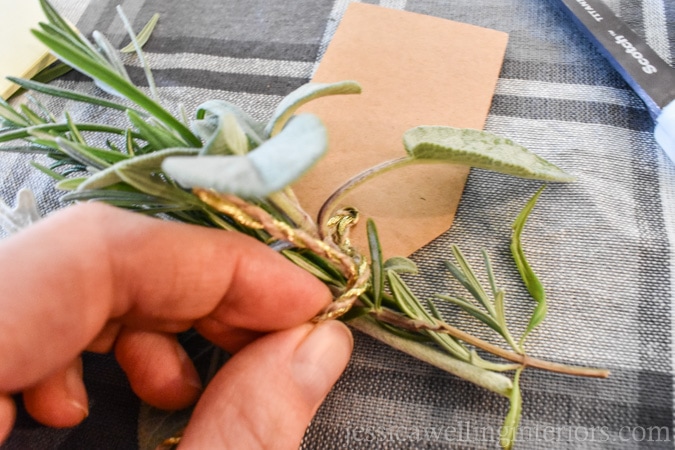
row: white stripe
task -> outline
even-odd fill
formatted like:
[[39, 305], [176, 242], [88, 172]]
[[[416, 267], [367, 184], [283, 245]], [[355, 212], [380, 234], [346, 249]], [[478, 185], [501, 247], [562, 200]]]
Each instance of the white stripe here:
[[406, 6], [407, 0], [380, 0], [380, 6], [386, 7], [389, 8], [403, 10]]
[[668, 38], [668, 30], [665, 10], [664, 1], [645, 1], [643, 4], [643, 13], [646, 43], [660, 55], [667, 63], [672, 64], [672, 60]]
[[548, 98], [564, 100], [585, 101], [614, 104], [624, 106], [644, 108], [642, 101], [630, 90], [623, 90], [604, 86], [569, 84], [512, 79], [499, 79], [497, 84], [495, 93], [501, 95], [506, 95], [522, 97], [533, 97]]
[[[217, 72], [232, 73], [254, 75], [279, 76], [306, 78], [311, 75], [314, 63], [293, 61], [260, 59], [237, 58], [188, 53], [171, 54], [145, 53], [146, 58], [152, 70], [171, 69], [192, 69], [207, 70]], [[132, 54], [124, 57], [125, 65], [140, 66], [138, 59]]]
[[350, 3], [360, 3], [360, 0], [336, 0], [332, 9], [323, 34], [316, 62], [312, 74], [318, 67], [318, 65], [324, 54], [338, 26], [341, 19]]

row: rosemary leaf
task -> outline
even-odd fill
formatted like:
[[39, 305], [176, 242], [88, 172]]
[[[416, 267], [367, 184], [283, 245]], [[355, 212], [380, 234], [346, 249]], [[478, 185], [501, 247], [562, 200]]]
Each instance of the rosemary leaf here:
[[485, 313], [469, 302], [460, 298], [447, 295], [438, 294], [434, 295], [438, 298], [458, 306], [468, 314], [479, 320], [491, 328], [499, 334], [503, 334], [502, 326], [492, 317]]
[[57, 35], [52, 34], [37, 30], [33, 30], [33, 34], [59, 57], [67, 63], [89, 76], [109, 86], [118, 93], [144, 109], [170, 128], [175, 130], [180, 134], [187, 144], [194, 146], [201, 146], [201, 142], [192, 133], [189, 129], [139, 89], [108, 67], [87, 55], [82, 53], [82, 49], [70, 42]]
[[371, 270], [373, 298], [374, 308], [377, 310], [381, 308], [382, 292], [384, 289], [384, 282], [381, 243], [380, 244], [376, 226], [372, 219], [367, 219], [367, 233], [371, 259]]
[[64, 180], [65, 178], [66, 177], [62, 175], [49, 168], [42, 165], [34, 161], [31, 161], [30, 164], [35, 168], [41, 172], [49, 176], [55, 180]]
[[[159, 19], [160, 15], [156, 12], [136, 36], [136, 40], [142, 48], [147, 42], [153, 31]], [[120, 52], [125, 53], [133, 53], [135, 50], [135, 46], [133, 42], [130, 42], [129, 44], [120, 50]]]
[[13, 77], [8, 77], [9, 80], [22, 87], [28, 89], [57, 97], [64, 98], [81, 102], [119, 110], [125, 111], [130, 108], [121, 104], [105, 100], [99, 97], [94, 97], [74, 91], [46, 84], [33, 80], [29, 80]]

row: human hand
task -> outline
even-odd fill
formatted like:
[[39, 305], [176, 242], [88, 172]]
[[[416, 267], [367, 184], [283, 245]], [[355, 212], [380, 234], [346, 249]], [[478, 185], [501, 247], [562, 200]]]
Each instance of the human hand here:
[[88, 413], [80, 356], [83, 351], [114, 352], [138, 397], [165, 410], [186, 407], [198, 398], [202, 390], [196, 371], [174, 334], [194, 327], [208, 339], [234, 354], [203, 392], [180, 445], [199, 448], [297, 448], [313, 415], [347, 364], [352, 348], [351, 334], [343, 324], [332, 320], [318, 325], [306, 323], [332, 300], [326, 286], [260, 243], [243, 235], [148, 218], [99, 204], [83, 204], [65, 209], [0, 243], [0, 422], [0, 443], [10, 434], [16, 410], [10, 395], [21, 391], [26, 409], [38, 421], [57, 428], [77, 425]]

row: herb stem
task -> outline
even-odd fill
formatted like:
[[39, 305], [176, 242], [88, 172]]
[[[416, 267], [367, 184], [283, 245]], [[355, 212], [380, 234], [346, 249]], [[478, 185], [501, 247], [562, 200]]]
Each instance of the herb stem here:
[[353, 177], [337, 189], [323, 204], [318, 214], [318, 221], [320, 229], [320, 234], [321, 238], [325, 238], [330, 233], [327, 226], [328, 219], [333, 211], [335, 210], [337, 205], [351, 190], [369, 180], [388, 171], [396, 169], [418, 162], [407, 156], [397, 159], [388, 161], [372, 167]]
[[380, 321], [411, 331], [425, 330], [440, 333], [445, 333], [453, 337], [506, 360], [519, 364], [524, 367], [530, 367], [562, 374], [598, 378], [608, 378], [609, 370], [566, 365], [543, 360], [510, 351], [485, 341], [446, 323], [436, 322], [435, 327], [424, 321], [410, 319], [389, 309], [382, 308], [378, 311], [370, 311], [370, 315]]
[[420, 360], [426, 362], [447, 372], [456, 375], [502, 396], [509, 397], [513, 386], [511, 380], [504, 375], [486, 370], [469, 363], [450, 357], [445, 353], [425, 344], [395, 335], [378, 325], [371, 317], [362, 316], [348, 321], [349, 325], [364, 333]]

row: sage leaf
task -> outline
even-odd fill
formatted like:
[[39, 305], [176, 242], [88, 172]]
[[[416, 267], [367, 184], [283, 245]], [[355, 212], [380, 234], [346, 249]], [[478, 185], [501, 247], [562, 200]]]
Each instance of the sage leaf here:
[[28, 189], [21, 189], [16, 196], [15, 207], [11, 208], [0, 199], [0, 226], [9, 233], [15, 233], [29, 226], [41, 218], [33, 193]]
[[211, 131], [206, 135], [201, 137], [206, 141], [209, 139], [219, 123], [221, 117], [231, 114], [235, 116], [239, 125], [249, 139], [249, 148], [254, 148], [258, 146], [263, 142], [264, 124], [258, 122], [236, 105], [222, 100], [210, 100], [203, 103], [197, 108], [196, 117], [197, 120], [193, 122], [193, 125], [199, 121], [205, 119], [210, 120], [211, 126]]
[[575, 178], [556, 166], [512, 141], [483, 131], [439, 126], [421, 126], [406, 131], [403, 138], [404, 146], [410, 157], [414, 159], [465, 165], [493, 171], [518, 177], [561, 182], [572, 182]]
[[267, 141], [255, 150], [243, 155], [184, 157], [171, 157], [164, 160], [162, 167], [164, 171], [181, 185], [187, 188], [201, 187], [213, 189], [218, 192], [235, 194], [244, 197], [265, 197], [286, 187], [310, 169], [327, 150], [327, 136], [325, 128], [319, 119], [309, 114], [303, 114], [295, 117], [281, 133]]
[[265, 129], [265, 135], [270, 137], [275, 135], [281, 131], [295, 111], [303, 105], [312, 100], [321, 97], [332, 95], [357, 94], [361, 92], [361, 87], [356, 81], [347, 80], [334, 83], [308, 83], [293, 91], [280, 102], [267, 125]]
[[235, 115], [231, 113], [226, 113], [222, 115], [211, 116], [206, 119], [194, 121], [191, 125], [196, 134], [205, 140], [205, 144], [201, 150], [199, 155], [243, 155], [249, 151], [249, 139], [239, 123]]

